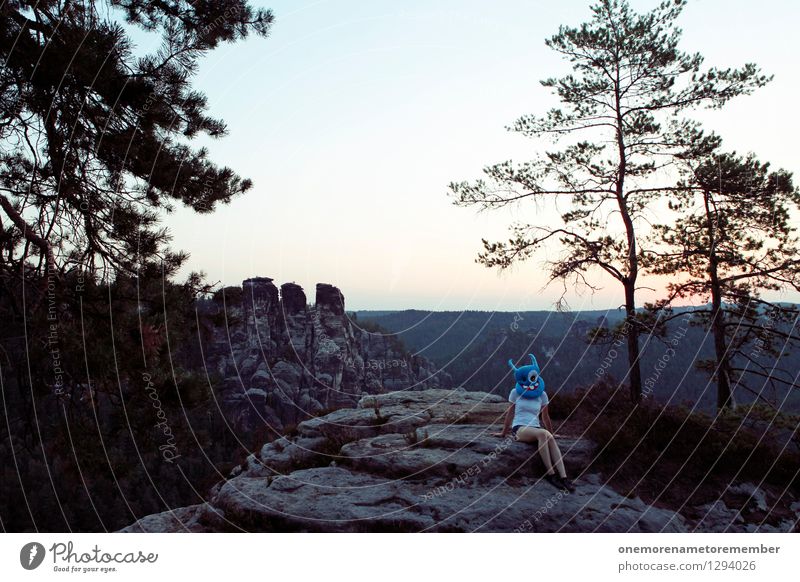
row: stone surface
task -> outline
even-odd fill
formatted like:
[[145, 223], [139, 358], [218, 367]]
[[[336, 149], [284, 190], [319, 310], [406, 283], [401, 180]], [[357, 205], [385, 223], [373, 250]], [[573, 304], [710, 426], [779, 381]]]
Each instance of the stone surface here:
[[800, 501], [786, 503], [786, 511], [778, 511], [775, 496], [753, 483], [737, 483], [727, 487], [717, 501], [698, 507], [683, 507], [680, 513], [620, 494], [590, 467], [598, 447], [588, 440], [568, 435], [557, 439], [569, 475], [575, 478], [576, 492], [561, 491], [544, 480], [544, 466], [534, 446], [494, 436], [508, 404], [493, 394], [454, 390], [432, 389], [361, 396], [355, 408], [340, 409], [299, 423], [291, 435], [267, 443], [232, 472], [229, 478], [213, 487], [206, 503], [146, 517], [122, 531], [301, 531], [346, 532], [379, 531], [434, 532], [785, 532], [797, 529]]
[[385, 531], [610, 532], [675, 532], [688, 530], [685, 518], [671, 511], [646, 505], [640, 498], [628, 499], [606, 485], [598, 474], [585, 473], [596, 447], [589, 440], [570, 437], [558, 439], [569, 473], [576, 476], [577, 490], [570, 494], [543, 481], [543, 466], [534, 446], [492, 436], [507, 404], [492, 394], [433, 389], [362, 397], [356, 409], [343, 409], [300, 423], [295, 436], [284, 437], [263, 446], [226, 480], [213, 488], [208, 503], [181, 511], [144, 518], [124, 531]]
[[181, 533], [200, 532], [216, 530], [221, 531], [226, 529], [224, 517], [214, 508], [204, 503], [155, 514], [145, 517], [119, 531], [123, 533], [157, 533], [164, 532]]
[[701, 516], [693, 528], [700, 531], [719, 533], [730, 531], [745, 521], [738, 510], [727, 507], [723, 500], [719, 499], [712, 503], [706, 504], [697, 509]]
[[729, 485], [726, 490], [724, 497], [728, 499], [733, 505], [740, 507], [742, 511], [748, 512], [759, 511], [766, 511], [768, 506], [765, 492], [753, 483], [741, 483], [739, 484]]
[[[416, 433], [392, 434], [363, 439], [343, 446], [341, 451], [348, 465], [377, 474], [410, 479], [457, 476], [474, 467], [480, 469], [480, 480], [484, 481], [492, 477], [512, 476], [518, 471], [544, 474], [544, 468], [536, 448], [528, 444], [516, 442], [510, 437], [503, 439], [489, 435], [489, 430], [496, 430], [486, 425], [434, 425], [416, 429]], [[558, 441], [568, 473], [575, 475], [589, 465], [593, 446], [584, 439], [565, 438]]]

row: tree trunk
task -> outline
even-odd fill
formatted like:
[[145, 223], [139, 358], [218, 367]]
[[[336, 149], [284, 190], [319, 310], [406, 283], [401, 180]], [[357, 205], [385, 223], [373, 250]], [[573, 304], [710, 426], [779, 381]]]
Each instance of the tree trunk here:
[[630, 395], [631, 400], [636, 403], [640, 402], [642, 397], [642, 384], [640, 362], [639, 330], [636, 319], [636, 312], [634, 286], [633, 283], [625, 283], [625, 299], [626, 317], [628, 325], [627, 336], [626, 334], [628, 359]]
[[717, 382], [717, 410], [722, 410], [733, 405], [730, 381], [730, 359], [728, 353], [724, 320], [725, 313], [722, 307], [722, 290], [718, 270], [718, 257], [716, 253], [717, 235], [719, 220], [718, 210], [712, 198], [712, 193], [707, 189], [703, 193], [709, 240], [708, 257], [708, 273], [710, 282], [711, 300], [711, 329], [714, 340], [714, 344], [716, 365], [714, 374]]
[[722, 295], [717, 273], [715, 257], [712, 256], [709, 270], [711, 281], [711, 295], [712, 299], [711, 312], [711, 325], [714, 342], [716, 364], [715, 373], [717, 384], [717, 406], [719, 410], [732, 407], [733, 403], [730, 382], [730, 366], [724, 321], [725, 312], [722, 308]]
[[635, 403], [641, 402], [642, 386], [640, 365], [639, 330], [636, 318], [636, 311], [635, 292], [638, 275], [638, 261], [635, 228], [625, 194], [624, 186], [627, 173], [627, 157], [625, 141], [625, 127], [622, 114], [622, 98], [620, 90], [620, 72], [619, 61], [617, 61], [616, 76], [614, 89], [616, 117], [616, 137], [619, 157], [618, 162], [616, 185], [616, 197], [621, 217], [625, 226], [627, 242], [627, 272], [622, 282], [625, 293], [626, 320], [628, 324], [627, 337], [627, 346], [629, 370], [630, 398]]

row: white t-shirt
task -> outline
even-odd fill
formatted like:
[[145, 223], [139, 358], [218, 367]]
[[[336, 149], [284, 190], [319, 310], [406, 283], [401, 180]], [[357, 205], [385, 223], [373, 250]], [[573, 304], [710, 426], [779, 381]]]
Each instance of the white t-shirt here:
[[541, 396], [537, 398], [522, 398], [514, 388], [510, 393], [508, 399], [509, 402], [515, 403], [515, 409], [512, 427], [519, 425], [541, 428], [539, 417], [542, 408], [550, 402], [546, 392], [543, 392]]

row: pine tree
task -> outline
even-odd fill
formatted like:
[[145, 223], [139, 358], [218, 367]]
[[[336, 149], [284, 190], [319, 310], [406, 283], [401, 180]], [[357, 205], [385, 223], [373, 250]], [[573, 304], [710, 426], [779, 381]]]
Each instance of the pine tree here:
[[[162, 263], [166, 274], [174, 273], [186, 256], [168, 248], [169, 235], [159, 222], [159, 213], [179, 203], [206, 213], [252, 187], [250, 180], [240, 178], [232, 169], [215, 165], [204, 148], [191, 148], [191, 141], [202, 134], [215, 138], [225, 135], [226, 125], [208, 114], [206, 97], [191, 85], [200, 57], [221, 43], [235, 42], [253, 33], [266, 36], [273, 20], [272, 12], [252, 9], [245, 0], [224, 0], [213, 2], [114, 0], [107, 2], [42, 1], [4, 2], [0, 8], [0, 56], [5, 64], [0, 73], [0, 273], [7, 294], [23, 280], [59, 276], [76, 269], [100, 278], [133, 273], [149, 260]], [[133, 26], [161, 36], [161, 48], [153, 54], [137, 55], [129, 33]]]
[[483, 242], [485, 250], [476, 259], [482, 264], [503, 269], [529, 258], [546, 245], [559, 245], [561, 256], [549, 264], [551, 280], [597, 289], [591, 281], [601, 271], [622, 286], [626, 316], [624, 324], [628, 355], [631, 399], [641, 399], [640, 336], [647, 326], [637, 313], [636, 291], [640, 285], [640, 225], [652, 202], [677, 190], [669, 170], [698, 128], [680, 114], [698, 107], [720, 108], [735, 96], [746, 94], [770, 81], [751, 63], [739, 69], [702, 69], [702, 55], [685, 53], [678, 48], [681, 32], [675, 23], [686, 4], [686, 0], [665, 0], [649, 13], [636, 14], [625, 0], [602, 0], [592, 7], [592, 20], [577, 27], [562, 26], [545, 44], [569, 60], [574, 73], [542, 81], [543, 86], [554, 91], [562, 103], [542, 116], [528, 115], [519, 118], [509, 129], [531, 138], [547, 137], [568, 143], [560, 150], [546, 152], [534, 160], [517, 164], [507, 161], [484, 168], [485, 179], [450, 184], [456, 205], [492, 209], [530, 200], [559, 210], [562, 224], [514, 223], [509, 242]]
[[[800, 210], [800, 191], [794, 186], [791, 175], [783, 170], [771, 171], [769, 164], [760, 163], [752, 154], [744, 157], [729, 153], [701, 152], [694, 148], [687, 153], [685, 170], [688, 177], [669, 208], [678, 214], [674, 223], [656, 225], [654, 234], [666, 247], [646, 253], [645, 264], [649, 272], [669, 276], [668, 297], [655, 306], [660, 309], [669, 308], [674, 301], [700, 298], [708, 304], [691, 312], [697, 323], [708, 329], [713, 338], [714, 360], [700, 362], [700, 366], [712, 373], [717, 385], [717, 408], [722, 409], [734, 406], [734, 387], [749, 391], [764, 400], [763, 389], [767, 384], [798, 387], [796, 373], [781, 368], [779, 360], [800, 343], [796, 327], [799, 312], [797, 306], [764, 299], [764, 293], [788, 289], [800, 292], [800, 261], [796, 252], [800, 241], [791, 222], [792, 213]], [[667, 321], [672, 315], [665, 315], [661, 321]]]

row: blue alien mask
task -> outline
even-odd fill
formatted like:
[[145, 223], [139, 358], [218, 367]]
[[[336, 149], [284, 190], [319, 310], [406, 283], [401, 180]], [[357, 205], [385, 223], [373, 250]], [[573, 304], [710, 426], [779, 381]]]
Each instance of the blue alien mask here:
[[533, 364], [517, 368], [510, 358], [508, 364], [514, 372], [516, 383], [516, 390], [519, 395], [524, 398], [538, 398], [545, 390], [545, 382], [540, 376], [540, 368], [533, 354], [529, 354]]

